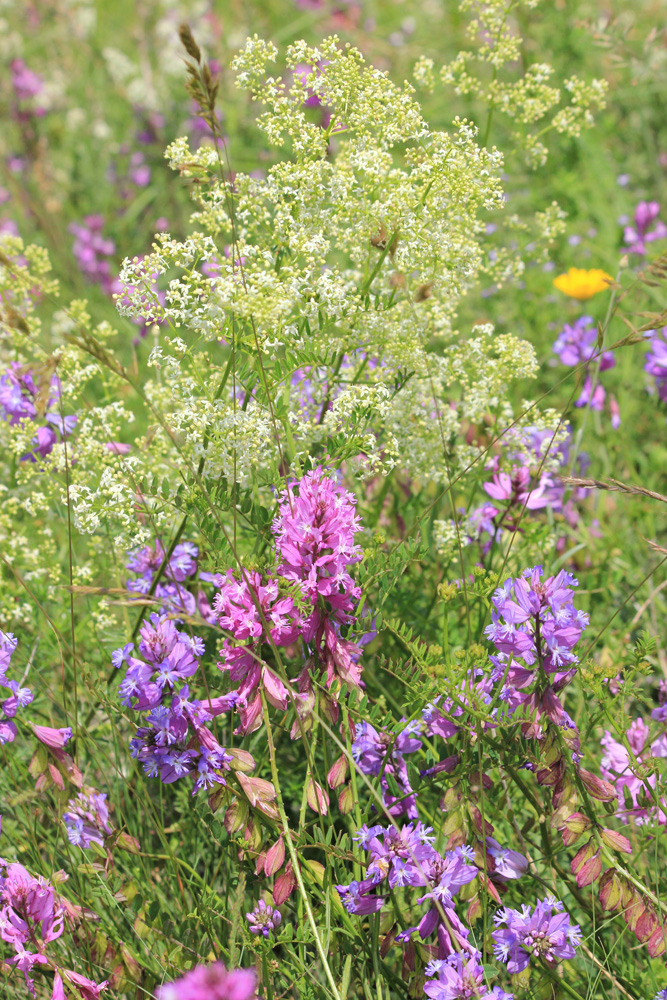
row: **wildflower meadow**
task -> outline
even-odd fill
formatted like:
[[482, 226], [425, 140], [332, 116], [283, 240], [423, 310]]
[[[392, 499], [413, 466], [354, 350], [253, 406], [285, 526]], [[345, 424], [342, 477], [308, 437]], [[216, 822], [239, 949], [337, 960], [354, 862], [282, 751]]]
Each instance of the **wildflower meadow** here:
[[2, 0], [0, 25], [0, 1000], [667, 1000], [667, 72], [667, 32], [661, 0], [137, 0]]

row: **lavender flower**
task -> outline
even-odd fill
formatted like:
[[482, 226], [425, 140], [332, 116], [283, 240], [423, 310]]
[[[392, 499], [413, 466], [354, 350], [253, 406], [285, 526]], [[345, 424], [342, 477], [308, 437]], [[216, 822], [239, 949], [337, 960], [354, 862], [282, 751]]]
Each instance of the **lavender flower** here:
[[424, 986], [424, 993], [434, 1000], [497, 1000], [512, 1000], [513, 995], [502, 991], [499, 987], [489, 988], [484, 983], [485, 974], [479, 953], [468, 956], [456, 953], [450, 955], [444, 960], [436, 960], [429, 962], [426, 968], [426, 975], [438, 977], [426, 982]]
[[647, 354], [644, 370], [655, 379], [656, 390], [661, 401], [667, 403], [667, 326], [658, 331], [650, 331], [650, 350]]
[[[485, 634], [495, 645], [500, 655], [491, 658], [496, 668], [493, 675], [494, 682], [504, 677], [505, 687], [501, 696], [513, 711], [520, 703], [535, 711], [534, 728], [541, 713], [545, 712], [553, 722], [560, 725], [565, 721], [565, 714], [556, 693], [572, 679], [579, 659], [572, 651], [588, 623], [588, 616], [573, 606], [573, 589], [579, 582], [569, 573], [563, 571], [542, 581], [542, 566], [524, 571], [521, 577], [507, 580], [493, 595], [492, 623], [486, 627]], [[529, 694], [525, 691], [537, 679], [538, 687]], [[531, 735], [537, 735], [537, 731], [533, 728]]]
[[[26, 370], [17, 363], [12, 363], [0, 378], [0, 412], [11, 425], [16, 425], [28, 420], [38, 424], [40, 419], [37, 408], [37, 399], [40, 388], [31, 372]], [[37, 461], [37, 456], [44, 458], [50, 453], [59, 439], [63, 440], [71, 434], [77, 421], [76, 415], [68, 415], [63, 418], [61, 411], [61, 393], [60, 382], [57, 376], [53, 375], [50, 382], [50, 391], [43, 414], [45, 424], [36, 428], [36, 435], [31, 442], [33, 450], [24, 456], [22, 460]]]
[[637, 206], [634, 217], [634, 225], [627, 225], [624, 230], [624, 241], [629, 252], [642, 256], [646, 255], [646, 244], [667, 237], [667, 226], [657, 218], [660, 211], [660, 205], [656, 202], [640, 202]]
[[20, 686], [19, 681], [7, 679], [6, 673], [10, 665], [10, 661], [18, 641], [13, 634], [0, 631], [0, 687], [7, 689], [11, 694], [0, 703], [0, 745], [13, 742], [17, 734], [17, 730], [14, 719], [18, 711], [32, 702], [33, 695], [29, 688]]
[[519, 852], [503, 847], [492, 837], [485, 837], [484, 845], [494, 864], [492, 874], [495, 879], [502, 882], [521, 878], [527, 872], [529, 863], [527, 858]]
[[[197, 602], [194, 595], [183, 585], [197, 573], [198, 547], [189, 541], [176, 545], [163, 572], [163, 577], [154, 590], [155, 598], [162, 601], [161, 611], [194, 615], [197, 609]], [[126, 565], [137, 575], [128, 580], [126, 585], [131, 594], [144, 595], [151, 593], [153, 582], [164, 560], [165, 551], [159, 540], [154, 546], [148, 546], [132, 554]]]
[[[667, 757], [667, 739], [664, 733], [649, 745], [649, 727], [642, 718], [636, 718], [626, 732], [626, 739], [632, 755], [624, 744], [614, 739], [609, 731], [605, 731], [601, 744], [604, 751], [601, 762], [601, 775], [617, 789], [619, 804], [618, 816], [628, 822], [632, 819], [637, 826], [651, 823], [657, 818], [658, 823], [667, 824], [667, 805], [661, 797], [662, 810], [656, 810], [652, 789], [656, 788], [657, 774], [640, 776], [643, 764], [657, 757]], [[666, 722], [664, 708], [654, 710], [653, 716], [660, 721]], [[640, 797], [649, 799], [650, 805], [640, 803]]]
[[[565, 324], [559, 336], [554, 343], [553, 348], [564, 365], [574, 367], [598, 358], [600, 373], [615, 366], [616, 360], [613, 352], [605, 351], [598, 355], [598, 331], [591, 316], [583, 316], [576, 320], [574, 324]], [[581, 393], [575, 404], [578, 408], [589, 407], [602, 412], [604, 408], [606, 397], [606, 390], [599, 380], [594, 384], [591, 376], [587, 371]], [[612, 427], [616, 428], [620, 423], [618, 405], [613, 397], [610, 397], [610, 406]]]
[[[422, 710], [422, 718], [427, 735], [448, 739], [456, 734], [461, 726], [469, 725], [469, 718], [464, 718], [465, 710], [468, 706], [477, 711], [483, 710], [493, 699], [493, 676], [478, 668], [469, 670], [453, 690], [454, 697], [438, 696]], [[462, 721], [454, 723], [454, 719]]]
[[127, 662], [125, 677], [118, 688], [123, 705], [145, 713], [146, 726], [140, 726], [130, 744], [131, 755], [139, 760], [148, 776], [157, 777], [164, 783], [172, 783], [189, 774], [194, 780], [193, 793], [227, 783], [223, 773], [229, 770], [231, 757], [219, 744], [206, 724], [216, 715], [230, 710], [237, 695], [209, 699], [206, 706], [197, 700], [191, 700], [188, 680], [196, 673], [203, 646], [200, 640], [179, 631], [173, 621], [153, 613], [149, 621], [142, 624], [138, 652], [142, 658], [129, 655], [117, 657], [118, 663]]
[[91, 282], [100, 286], [106, 295], [110, 295], [121, 292], [121, 286], [117, 278], [112, 276], [110, 259], [115, 255], [116, 249], [115, 243], [102, 235], [104, 220], [101, 215], [89, 215], [84, 218], [83, 223], [72, 223], [69, 227], [70, 233], [74, 236], [73, 251], [82, 274]]
[[548, 895], [543, 901], [538, 901], [533, 909], [527, 905], [523, 905], [520, 911], [506, 907], [499, 911], [493, 919], [497, 929], [492, 932], [495, 958], [507, 964], [509, 974], [517, 974], [527, 967], [531, 959], [542, 959], [551, 964], [574, 957], [576, 948], [581, 938], [579, 925], [570, 925], [569, 915], [563, 911], [563, 903]]
[[86, 850], [94, 843], [103, 846], [105, 837], [110, 836], [114, 830], [108, 822], [108, 809], [106, 801], [106, 794], [100, 793], [91, 788], [87, 788], [78, 793], [77, 797], [68, 801], [68, 811], [63, 814], [63, 821], [65, 825], [69, 842]]
[[[395, 736], [385, 732], [379, 733], [370, 723], [363, 721], [356, 726], [356, 736], [351, 747], [352, 754], [359, 770], [365, 774], [375, 776], [382, 775], [381, 785], [383, 792], [383, 799], [389, 813], [394, 816], [405, 814], [411, 819], [418, 819], [415, 796], [410, 785], [404, 755], [421, 749], [422, 743], [417, 735], [421, 728], [421, 722], [417, 720], [410, 723]], [[390, 794], [386, 776], [391, 775], [406, 794], [398, 800]]]
[[[469, 932], [460, 921], [454, 909], [453, 900], [458, 891], [477, 876], [477, 869], [471, 862], [475, 854], [470, 847], [459, 847], [442, 855], [432, 847], [431, 829], [418, 823], [404, 826], [400, 831], [393, 827], [362, 828], [355, 837], [370, 854], [370, 860], [363, 880], [336, 887], [345, 908], [351, 913], [362, 915], [380, 910], [386, 902], [380, 888], [386, 880], [391, 890], [400, 887], [417, 887], [427, 890], [415, 901], [418, 905], [428, 901], [429, 905], [415, 929], [423, 940], [436, 932], [439, 952], [443, 958], [455, 951], [474, 950], [468, 940]], [[407, 930], [403, 937], [409, 937]]]
[[281, 915], [279, 911], [266, 903], [260, 899], [254, 909], [250, 912], [246, 913], [246, 918], [249, 922], [251, 934], [256, 935], [262, 934], [267, 939], [273, 932], [277, 930], [281, 923]]

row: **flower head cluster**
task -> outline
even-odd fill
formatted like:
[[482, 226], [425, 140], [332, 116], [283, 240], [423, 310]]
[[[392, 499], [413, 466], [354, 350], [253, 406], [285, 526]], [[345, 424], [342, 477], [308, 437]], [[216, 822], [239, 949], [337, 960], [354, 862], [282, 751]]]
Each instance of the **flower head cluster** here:
[[281, 923], [281, 915], [279, 911], [270, 905], [266, 904], [263, 900], [259, 900], [257, 904], [251, 912], [246, 913], [246, 918], [249, 922], [251, 934], [256, 936], [260, 934], [267, 938], [278, 929]]
[[[507, 580], [493, 595], [492, 622], [485, 628], [485, 634], [494, 644], [500, 655], [491, 658], [495, 666], [494, 681], [503, 678], [505, 683], [501, 697], [514, 709], [522, 703], [536, 714], [535, 722], [544, 711], [555, 724], [564, 725], [568, 720], [555, 692], [561, 689], [573, 678], [578, 659], [573, 650], [588, 622], [588, 616], [573, 606], [573, 589], [579, 582], [567, 571], [560, 571], [556, 576], [542, 579], [542, 567], [538, 566], [524, 571], [521, 577]], [[539, 682], [536, 689], [527, 694], [527, 689], [535, 679]]]
[[[406, 940], [417, 930], [422, 940], [437, 932], [439, 948], [443, 957], [461, 949], [473, 950], [467, 939], [469, 933], [455, 913], [453, 901], [458, 891], [477, 876], [477, 868], [471, 862], [474, 855], [470, 847], [459, 847], [442, 855], [432, 846], [433, 837], [431, 829], [418, 822], [401, 828], [376, 826], [361, 828], [355, 837], [361, 847], [369, 852], [370, 860], [363, 880], [336, 887], [347, 912], [361, 915], [379, 911], [385, 902], [381, 887], [385, 881], [390, 889], [409, 886], [425, 890], [417, 900], [418, 905], [428, 901], [429, 907], [417, 926], [402, 933], [402, 940]], [[442, 919], [442, 913], [446, 914], [446, 924]]]
[[564, 274], [558, 276], [553, 282], [554, 286], [568, 296], [581, 301], [587, 300], [597, 294], [608, 289], [613, 278], [601, 269], [581, 269], [572, 267]]
[[36, 964], [44, 964], [48, 961], [45, 952], [47, 945], [61, 936], [64, 929], [65, 908], [58, 899], [51, 883], [42, 877], [32, 875], [19, 863], [6, 863], [0, 859], [0, 938], [13, 947], [15, 954], [6, 964], [14, 965], [24, 973], [29, 988], [34, 994], [34, 988], [29, 974]]
[[7, 689], [11, 693], [0, 704], [0, 744], [11, 743], [15, 739], [17, 732], [16, 726], [13, 720], [19, 709], [24, 708], [33, 700], [33, 695], [29, 688], [20, 686], [19, 681], [7, 679], [7, 671], [10, 665], [11, 658], [18, 641], [13, 634], [0, 631], [0, 687]]
[[[411, 819], [417, 819], [418, 815], [415, 796], [410, 784], [404, 755], [415, 752], [421, 748], [422, 742], [418, 735], [422, 727], [420, 720], [415, 720], [407, 725], [396, 735], [386, 732], [378, 732], [369, 722], [363, 721], [356, 726], [356, 735], [351, 747], [352, 754], [357, 767], [364, 774], [380, 777], [384, 803], [389, 813], [394, 816], [405, 814]], [[386, 776], [392, 776], [404, 793], [399, 799], [391, 795]]]
[[104, 293], [110, 296], [121, 291], [121, 286], [117, 278], [112, 275], [111, 260], [117, 250], [113, 240], [103, 237], [104, 218], [100, 215], [89, 215], [80, 223], [70, 223], [69, 230], [74, 237], [73, 252], [82, 273], [89, 281], [100, 286]]
[[637, 205], [634, 216], [634, 224], [625, 227], [623, 236], [628, 252], [643, 256], [647, 253], [646, 244], [667, 237], [667, 226], [658, 217], [660, 210], [660, 203], [654, 202], [641, 202]]
[[174, 622], [154, 613], [141, 627], [138, 651], [141, 657], [133, 656], [129, 645], [117, 651], [113, 658], [116, 666], [127, 663], [126, 674], [118, 689], [123, 705], [144, 713], [146, 725], [140, 727], [130, 745], [132, 755], [139, 760], [149, 777], [158, 776], [163, 783], [171, 783], [187, 775], [194, 779], [194, 792], [225, 783], [224, 772], [229, 770], [230, 755], [219, 744], [206, 724], [216, 715], [229, 710], [235, 696], [209, 699], [206, 706], [199, 701], [191, 699], [188, 681], [196, 673], [204, 647], [202, 640], [178, 630]]
[[[282, 585], [272, 576], [265, 578], [256, 572], [242, 572], [239, 580], [231, 571], [216, 579], [220, 589], [213, 603], [219, 625], [231, 635], [224, 641], [220, 666], [239, 687], [237, 705], [241, 718], [240, 732], [249, 732], [261, 726], [261, 689], [272, 706], [285, 710], [290, 702], [290, 692], [275, 670], [264, 661], [265, 648], [289, 647], [301, 637], [310, 653], [297, 678], [297, 689], [291, 696], [297, 700], [299, 717], [309, 717], [314, 699], [310, 672], [324, 671], [329, 689], [336, 680], [357, 686], [362, 672], [358, 662], [361, 647], [340, 635], [341, 626], [354, 622], [354, 604], [361, 594], [347, 568], [361, 558], [361, 550], [353, 542], [360, 524], [354, 508], [355, 498], [319, 468], [288, 485], [279, 498], [278, 514], [273, 524]], [[285, 583], [295, 591], [294, 597], [285, 591]]]
[[[608, 351], [598, 352], [598, 331], [591, 316], [581, 316], [572, 324], [566, 324], [552, 347], [564, 365], [575, 367], [599, 357], [598, 372], [602, 372], [615, 366], [616, 360], [612, 352]], [[601, 412], [604, 408], [607, 392], [601, 382], [593, 379], [587, 370], [581, 393], [576, 402], [577, 407], [589, 407]], [[611, 396], [609, 402], [612, 428], [620, 426], [620, 415], [615, 398]]]
[[539, 900], [532, 909], [529, 905], [523, 905], [520, 911], [505, 906], [494, 918], [496, 928], [493, 932], [495, 958], [506, 963], [510, 974], [517, 974], [527, 967], [532, 959], [542, 959], [551, 964], [574, 957], [576, 948], [581, 938], [579, 925], [570, 925], [570, 917], [563, 909], [563, 903], [549, 896], [544, 901]]
[[68, 802], [68, 810], [62, 815], [69, 842], [86, 850], [94, 843], [103, 846], [105, 837], [109, 836], [113, 833], [113, 829], [109, 822], [108, 806], [106, 801], [107, 795], [90, 788], [86, 788], [79, 792], [77, 796]]
[[[660, 799], [661, 808], [657, 809], [655, 802], [656, 774], [641, 774], [652, 758], [667, 757], [667, 734], [663, 734], [651, 742], [649, 727], [641, 717], [635, 719], [625, 734], [627, 745], [615, 739], [609, 731], [605, 731], [601, 741], [604, 753], [601, 762], [601, 772], [603, 777], [614, 785], [618, 795], [619, 803], [618, 816], [629, 822], [631, 818], [636, 825], [651, 824], [657, 817], [658, 823], [667, 824], [667, 806], [664, 799]], [[664, 706], [653, 711], [653, 718], [667, 723], [667, 710]]]
[[165, 559], [166, 552], [159, 541], [153, 546], [147, 546], [132, 554], [126, 566], [137, 575], [127, 580], [127, 590], [134, 594], [145, 595], [153, 592], [158, 600], [162, 601], [162, 612], [183, 613], [189, 615], [195, 614], [198, 602], [187, 588], [187, 582], [197, 574], [197, 565], [198, 547], [190, 542], [179, 543], [175, 546], [158, 583], [153, 587], [154, 581]]
[[658, 331], [651, 331], [650, 336], [650, 349], [647, 354], [644, 370], [655, 379], [655, 386], [659, 397], [662, 401], [667, 403], [667, 326]]
[[159, 987], [156, 994], [159, 1000], [251, 1000], [256, 994], [256, 975], [253, 969], [239, 969], [228, 971], [220, 961], [207, 966], [198, 966], [177, 981]]
[[0, 378], [0, 412], [11, 425], [17, 425], [25, 421], [31, 421], [40, 424], [31, 443], [33, 449], [22, 458], [36, 462], [38, 456], [45, 457], [50, 453], [58, 440], [68, 437], [72, 432], [77, 420], [76, 415], [62, 416], [60, 403], [61, 397], [60, 381], [56, 375], [51, 376], [49, 391], [45, 406], [41, 408], [39, 404], [41, 388], [33, 373], [25, 370], [19, 363], [12, 363]]
[[271, 579], [265, 581], [258, 572], [244, 573], [241, 580], [237, 580], [230, 570], [222, 581], [213, 603], [219, 625], [233, 637], [224, 640], [219, 668], [229, 673], [231, 680], [238, 685], [236, 706], [240, 714], [240, 731], [249, 733], [261, 725], [261, 688], [271, 704], [284, 711], [288, 706], [289, 692], [277, 674], [262, 658], [262, 644], [267, 642], [276, 647], [290, 646], [301, 633], [303, 623], [293, 598], [282, 594], [276, 581]]
[[314, 648], [316, 657], [325, 671], [329, 688], [336, 677], [347, 683], [358, 685], [362, 673], [357, 661], [359, 648], [340, 637], [340, 626], [354, 620], [354, 605], [361, 593], [349, 573], [349, 566], [361, 560], [361, 549], [353, 540], [361, 524], [355, 509], [356, 498], [327, 475], [322, 468], [317, 468], [297, 482], [290, 483], [279, 499], [279, 510], [273, 526], [278, 554], [283, 559], [278, 570], [283, 576], [300, 584], [304, 596], [312, 603], [313, 609], [304, 626], [303, 637]]
[[513, 995], [504, 991], [499, 987], [489, 988], [485, 982], [485, 973], [479, 953], [464, 955], [459, 952], [449, 955], [447, 959], [439, 959], [429, 962], [426, 968], [427, 975], [436, 977], [427, 981], [424, 986], [424, 993], [433, 1000], [488, 1000], [512, 1000]]

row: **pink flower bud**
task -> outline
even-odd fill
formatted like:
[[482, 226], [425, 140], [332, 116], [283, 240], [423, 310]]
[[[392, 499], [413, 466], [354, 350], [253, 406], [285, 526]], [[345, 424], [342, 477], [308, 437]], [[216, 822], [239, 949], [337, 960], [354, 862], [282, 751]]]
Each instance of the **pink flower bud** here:
[[580, 767], [579, 772], [579, 776], [592, 797], [601, 801], [612, 801], [618, 797], [615, 788], [610, 782], [603, 779]]
[[330, 788], [334, 789], [343, 784], [347, 776], [348, 764], [347, 759], [345, 755], [341, 755], [331, 767], [327, 775], [327, 782]]
[[313, 810], [321, 815], [327, 815], [329, 803], [329, 799], [328, 795], [317, 782], [316, 783], [311, 777], [308, 781], [306, 791], [306, 797], [308, 804]]
[[273, 892], [273, 902], [278, 907], [288, 899], [296, 887], [297, 883], [292, 867], [291, 862], [288, 862], [284, 872], [275, 880]]
[[603, 829], [601, 832], [601, 838], [606, 845], [614, 850], [622, 851], [629, 854], [633, 852], [630, 842], [627, 837], [617, 832], [610, 829]]
[[265, 665], [262, 672], [262, 682], [267, 699], [272, 706], [285, 712], [288, 704], [289, 692], [278, 676]]
[[621, 885], [620, 880], [614, 869], [607, 869], [603, 874], [600, 880], [599, 893], [600, 902], [603, 909], [612, 911], [619, 908], [621, 900]]
[[352, 789], [350, 785], [346, 785], [343, 790], [339, 795], [338, 804], [341, 814], [345, 815], [350, 813], [354, 806], [354, 798]]
[[264, 863], [264, 872], [269, 877], [275, 874], [282, 866], [285, 860], [285, 849], [282, 834], [275, 843], [268, 849]]

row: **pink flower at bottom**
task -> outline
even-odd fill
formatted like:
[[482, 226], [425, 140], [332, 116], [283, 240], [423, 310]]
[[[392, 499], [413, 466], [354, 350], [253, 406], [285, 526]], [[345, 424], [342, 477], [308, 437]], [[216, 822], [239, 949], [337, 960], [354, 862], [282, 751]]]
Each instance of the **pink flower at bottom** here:
[[179, 980], [162, 986], [157, 991], [158, 1000], [249, 1000], [256, 995], [256, 976], [254, 970], [239, 969], [228, 971], [220, 961], [208, 966], [198, 966]]

